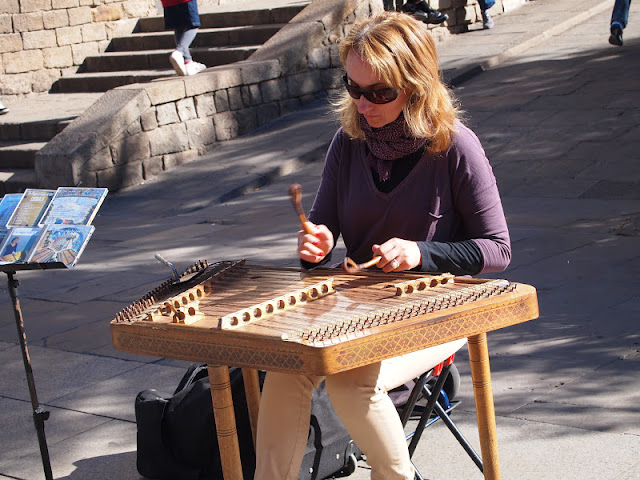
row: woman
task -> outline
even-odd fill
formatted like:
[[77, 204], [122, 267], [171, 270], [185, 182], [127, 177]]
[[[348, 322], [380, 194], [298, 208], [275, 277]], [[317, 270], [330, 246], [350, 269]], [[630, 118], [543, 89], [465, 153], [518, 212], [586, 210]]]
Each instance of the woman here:
[[[493, 171], [476, 136], [457, 120], [457, 113], [448, 91], [440, 80], [435, 46], [424, 24], [405, 14], [386, 11], [355, 26], [341, 44], [340, 56], [346, 71], [344, 97], [340, 105], [342, 126], [336, 133], [328, 152], [322, 178], [309, 218], [313, 234], [299, 233], [298, 255], [306, 267], [327, 263], [338, 236], [342, 234], [349, 256], [359, 264], [380, 255], [377, 267], [385, 272], [410, 270], [472, 274], [505, 269], [510, 260], [510, 241]], [[411, 379], [447, 358], [466, 342], [460, 340], [327, 377], [326, 387], [334, 407], [357, 445], [363, 450], [371, 467], [372, 480], [414, 479], [401, 422], [386, 392]], [[256, 480], [296, 480], [308, 435], [311, 393], [323, 378], [270, 372], [266, 376], [258, 424]]]

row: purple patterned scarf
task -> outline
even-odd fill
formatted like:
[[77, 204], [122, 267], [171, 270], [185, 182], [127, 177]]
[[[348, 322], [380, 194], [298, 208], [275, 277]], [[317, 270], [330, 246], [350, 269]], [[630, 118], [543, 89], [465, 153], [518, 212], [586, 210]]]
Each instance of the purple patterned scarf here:
[[427, 140], [423, 138], [418, 138], [407, 136], [406, 129], [406, 125], [403, 113], [402, 111], [397, 119], [390, 123], [380, 128], [374, 128], [369, 125], [364, 116], [360, 115], [360, 126], [365, 136], [365, 141], [370, 150], [369, 159], [371, 166], [376, 168], [381, 181], [385, 181], [389, 180], [392, 167], [393, 161], [404, 157], [416, 151], [425, 145]]

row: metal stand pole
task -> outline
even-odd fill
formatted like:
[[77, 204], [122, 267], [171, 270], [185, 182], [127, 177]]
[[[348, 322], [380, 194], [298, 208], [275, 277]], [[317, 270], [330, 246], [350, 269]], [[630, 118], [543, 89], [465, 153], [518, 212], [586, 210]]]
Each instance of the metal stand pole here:
[[49, 412], [42, 409], [38, 402], [34, 378], [29, 356], [23, 320], [19, 302], [17, 296], [17, 289], [19, 282], [14, 276], [15, 272], [7, 272], [9, 293], [12, 300], [18, 333], [30, 396], [33, 410], [33, 417], [38, 439], [43, 465], [46, 480], [53, 480], [53, 478], [48, 449], [46, 441], [44, 423], [49, 417]]

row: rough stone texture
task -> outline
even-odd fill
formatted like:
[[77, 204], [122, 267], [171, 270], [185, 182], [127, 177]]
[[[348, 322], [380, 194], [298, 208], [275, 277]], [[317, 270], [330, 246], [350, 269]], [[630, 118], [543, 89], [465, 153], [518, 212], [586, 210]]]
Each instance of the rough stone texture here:
[[180, 120], [176, 107], [176, 103], [168, 103], [156, 106], [157, 117], [157, 121], [159, 126], [163, 126], [169, 124], [173, 124], [179, 122]]
[[[139, 180], [158, 174], [160, 163], [165, 171], [203, 152], [214, 142], [233, 139], [342, 87], [339, 73], [342, 69], [337, 55], [339, 42], [352, 23], [382, 9], [382, 0], [315, 0], [272, 37], [247, 60], [230, 65], [211, 68], [197, 76], [172, 77], [147, 83], [118, 87], [101, 98], [100, 105], [76, 120], [36, 157], [36, 176], [44, 184], [75, 184], [68, 179], [95, 178], [98, 184], [120, 185], [131, 184], [121, 176], [128, 171]], [[59, 28], [45, 31], [56, 36], [59, 44], [71, 45], [71, 54], [67, 45], [47, 50], [44, 64], [62, 69], [82, 61], [90, 51], [94, 54], [103, 49], [107, 28], [106, 21]], [[92, 14], [94, 18], [111, 19], [126, 10], [118, 0], [100, 3]], [[79, 23], [87, 11], [87, 1], [72, 7], [67, 5], [71, 25]], [[466, 3], [457, 10], [475, 9], [476, 3]], [[123, 164], [138, 164], [139, 168], [123, 169], [118, 167]], [[80, 139], [81, 128], [91, 133]], [[75, 43], [79, 34], [84, 43]], [[108, 159], [103, 150], [108, 147]]]
[[[3, 57], [0, 61], [0, 77], [10, 77], [0, 83], [0, 95], [6, 96], [13, 95], [18, 96], [49, 90], [59, 77], [67, 73], [65, 70], [74, 66], [73, 72], [84, 62], [86, 57], [96, 55], [105, 50], [110, 39], [117, 35], [125, 35], [133, 32], [139, 18], [158, 14], [156, 7], [156, 0], [1, 0], [0, 5], [0, 54], [11, 52], [36, 51], [37, 53], [21, 60], [19, 68], [11, 66], [12, 62]], [[72, 63], [68, 65], [68, 56], [64, 53], [65, 58], [58, 60], [50, 57], [43, 63], [44, 50], [72, 45]], [[32, 83], [28, 89], [24, 80], [20, 75], [25, 72], [37, 72], [38, 83]], [[49, 81], [48, 85], [41, 84], [44, 80]]]
[[192, 149], [201, 149], [215, 142], [216, 140], [215, 130], [212, 119], [210, 118], [199, 118], [190, 120], [186, 122], [189, 144]]
[[141, 132], [131, 136], [122, 136], [121, 140], [111, 145], [112, 158], [114, 164], [140, 162], [149, 157], [151, 149], [150, 150], [149, 133], [145, 132]]
[[148, 133], [150, 145], [151, 155], [160, 155], [179, 152], [187, 150], [189, 145], [186, 128], [185, 124], [173, 124], [160, 127]]

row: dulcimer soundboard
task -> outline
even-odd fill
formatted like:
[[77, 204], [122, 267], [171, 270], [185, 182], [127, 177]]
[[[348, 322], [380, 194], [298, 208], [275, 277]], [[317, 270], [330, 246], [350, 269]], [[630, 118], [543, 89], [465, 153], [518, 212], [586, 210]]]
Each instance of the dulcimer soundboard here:
[[426, 275], [422, 273], [367, 271], [349, 274], [340, 270], [319, 268], [309, 271], [291, 268], [249, 264], [241, 261], [199, 262], [174, 279], [168, 280], [117, 314], [110, 324], [115, 348], [129, 352], [210, 364], [322, 375], [335, 373], [450, 341], [494, 330], [536, 318], [539, 314], [535, 287], [505, 280], [458, 277], [448, 274]]

